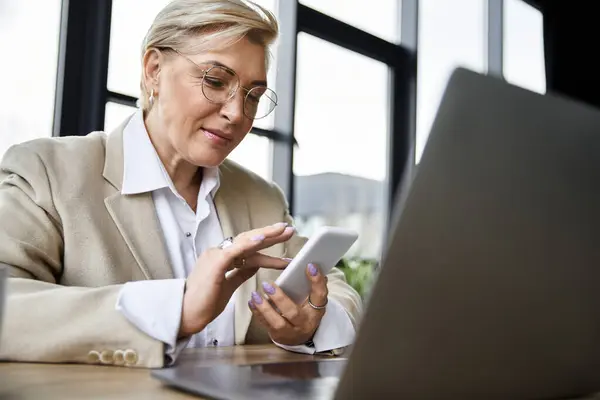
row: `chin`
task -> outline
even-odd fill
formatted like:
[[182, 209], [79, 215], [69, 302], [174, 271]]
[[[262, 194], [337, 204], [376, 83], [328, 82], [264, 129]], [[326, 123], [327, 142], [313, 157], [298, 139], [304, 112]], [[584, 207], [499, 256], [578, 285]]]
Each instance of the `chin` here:
[[190, 158], [195, 165], [202, 167], [218, 167], [224, 160], [227, 157], [228, 153], [223, 153], [215, 151], [209, 152], [204, 151], [193, 155], [192, 153]]

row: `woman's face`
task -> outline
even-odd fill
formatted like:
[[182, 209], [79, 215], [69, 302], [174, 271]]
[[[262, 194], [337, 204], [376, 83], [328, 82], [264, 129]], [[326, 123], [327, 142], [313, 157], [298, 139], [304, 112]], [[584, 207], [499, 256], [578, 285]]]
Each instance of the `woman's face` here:
[[[147, 120], [157, 130], [152, 132], [155, 146], [161, 147], [162, 151], [197, 166], [208, 167], [218, 166], [244, 138], [251, 128], [253, 120], [244, 114], [244, 98], [247, 92], [242, 88], [251, 89], [255, 86], [266, 86], [265, 48], [244, 39], [222, 50], [194, 55], [183, 55], [173, 52], [160, 54], [156, 52], [144, 59], [147, 87], [156, 87], [154, 103], [149, 112]], [[221, 105], [208, 100], [203, 89], [203, 71], [219, 64], [235, 72], [239, 80], [240, 86], [234, 96]]]

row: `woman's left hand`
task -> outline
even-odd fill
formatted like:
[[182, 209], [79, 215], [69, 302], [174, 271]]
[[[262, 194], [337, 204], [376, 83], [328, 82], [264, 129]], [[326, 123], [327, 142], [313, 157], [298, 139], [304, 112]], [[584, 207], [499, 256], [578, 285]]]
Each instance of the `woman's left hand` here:
[[[309, 304], [308, 300], [299, 305], [295, 303], [278, 287], [272, 282], [265, 282], [262, 284], [264, 292], [276, 308], [258, 292], [254, 292], [248, 303], [254, 315], [267, 329], [272, 340], [279, 344], [286, 345], [302, 345], [312, 338], [320, 323], [326, 308], [316, 309]], [[316, 265], [310, 263], [306, 271], [308, 278], [312, 285], [311, 293], [309, 299], [312, 304], [318, 307], [325, 306], [327, 302], [328, 291], [327, 286], [327, 278], [323, 276]]]

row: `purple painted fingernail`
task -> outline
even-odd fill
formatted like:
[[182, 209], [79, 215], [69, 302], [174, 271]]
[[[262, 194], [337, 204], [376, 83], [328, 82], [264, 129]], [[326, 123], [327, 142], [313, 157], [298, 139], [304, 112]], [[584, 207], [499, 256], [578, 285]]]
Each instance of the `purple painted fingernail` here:
[[265, 236], [261, 234], [259, 235], [253, 236], [251, 240], [258, 242], [263, 241], [265, 238]]
[[251, 309], [256, 309], [256, 307], [251, 299], [250, 301], [249, 299], [248, 304]]
[[295, 231], [295, 227], [289, 226], [284, 230], [284, 233], [290, 233]]
[[294, 259], [290, 258], [283, 258], [283, 260], [287, 262], [290, 262]]
[[252, 300], [255, 304], [259, 305], [262, 304], [263, 299], [262, 299], [261, 295], [257, 292], [252, 292]]
[[288, 223], [286, 222], [281, 222], [273, 224], [273, 227], [277, 227], [278, 228], [283, 227], [288, 225]]
[[318, 272], [318, 270], [316, 266], [314, 264], [310, 263], [308, 265], [308, 269], [311, 276], [316, 276]]
[[276, 289], [272, 285], [267, 282], [263, 282], [262, 285], [264, 290], [267, 294], [272, 295], [274, 294]]

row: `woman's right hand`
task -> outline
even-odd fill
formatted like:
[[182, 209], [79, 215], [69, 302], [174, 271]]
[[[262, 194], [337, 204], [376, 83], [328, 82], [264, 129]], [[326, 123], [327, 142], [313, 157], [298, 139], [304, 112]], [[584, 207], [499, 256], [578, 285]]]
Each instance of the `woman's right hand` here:
[[[211, 248], [203, 252], [198, 259], [192, 272], [186, 280], [186, 287], [184, 295], [181, 320], [179, 332], [179, 337], [187, 337], [201, 331], [222, 312], [237, 288], [256, 273], [259, 268], [283, 269], [289, 264], [288, 260], [280, 258], [267, 256], [258, 252], [275, 244], [284, 242], [290, 239], [294, 233], [294, 227], [288, 227], [286, 223], [279, 223], [274, 225], [241, 233], [233, 239], [233, 244], [225, 248]], [[242, 266], [233, 267], [236, 259], [246, 259]]]

